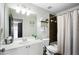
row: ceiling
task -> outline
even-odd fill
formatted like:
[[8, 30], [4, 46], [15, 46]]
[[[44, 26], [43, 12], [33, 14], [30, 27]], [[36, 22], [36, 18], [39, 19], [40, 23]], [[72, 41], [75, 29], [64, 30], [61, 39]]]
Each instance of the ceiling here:
[[35, 5], [44, 9], [53, 13], [57, 13], [65, 10], [69, 8], [75, 7], [75, 6], [79, 5], [79, 3], [32, 3]]

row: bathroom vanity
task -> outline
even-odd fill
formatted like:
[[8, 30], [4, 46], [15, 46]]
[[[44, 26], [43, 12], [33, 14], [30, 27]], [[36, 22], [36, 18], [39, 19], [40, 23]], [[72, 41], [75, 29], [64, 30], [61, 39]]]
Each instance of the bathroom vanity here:
[[22, 43], [23, 42], [19, 43], [13, 43], [10, 45], [5, 45], [1, 47], [5, 48], [5, 51], [0, 54], [3, 55], [43, 55], [43, 49], [42, 40], [35, 40], [33, 41], [24, 42]]

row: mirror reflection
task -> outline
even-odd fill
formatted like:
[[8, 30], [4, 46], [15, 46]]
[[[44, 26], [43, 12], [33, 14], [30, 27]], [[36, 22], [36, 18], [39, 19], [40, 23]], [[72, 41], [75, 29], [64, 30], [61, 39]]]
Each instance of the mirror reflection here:
[[[26, 38], [25, 37], [33, 38], [36, 39], [37, 35], [37, 16], [33, 11], [32, 12], [30, 8], [25, 8], [27, 7], [22, 6], [19, 4], [17, 5], [16, 3], [15, 5], [11, 4], [6, 4], [5, 9], [5, 37], [6, 39], [5, 40], [6, 44], [12, 43], [14, 41], [23, 40], [20, 38], [25, 38], [26, 41]], [[16, 8], [15, 9], [15, 7], [16, 7]], [[7, 28], [6, 29], [6, 27], [7, 27]]]

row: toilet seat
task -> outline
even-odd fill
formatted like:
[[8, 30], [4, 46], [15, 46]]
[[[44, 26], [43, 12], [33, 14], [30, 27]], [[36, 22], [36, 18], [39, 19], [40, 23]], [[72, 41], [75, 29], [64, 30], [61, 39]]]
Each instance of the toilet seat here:
[[57, 45], [51, 46], [53, 45], [48, 45], [50, 46], [46, 46], [46, 52], [47, 50], [46, 54], [49, 55], [55, 55], [53, 54], [58, 52], [57, 49]]

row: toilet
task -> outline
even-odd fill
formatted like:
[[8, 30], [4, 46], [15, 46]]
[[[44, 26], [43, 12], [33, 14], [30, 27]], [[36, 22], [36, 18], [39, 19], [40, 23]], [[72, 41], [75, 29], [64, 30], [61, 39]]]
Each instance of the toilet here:
[[57, 42], [56, 41], [51, 43], [50, 44], [49, 46], [49, 39], [47, 38], [45, 39], [43, 39], [43, 46], [45, 51], [46, 49], [46, 55], [53, 55], [57, 53]]
[[46, 54], [49, 55], [53, 55], [59, 52], [57, 50], [57, 46], [56, 42], [52, 42], [49, 46], [46, 46]]

